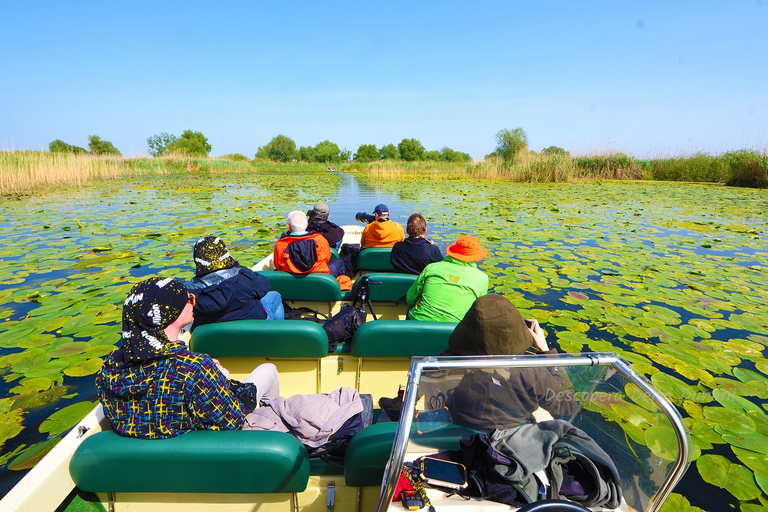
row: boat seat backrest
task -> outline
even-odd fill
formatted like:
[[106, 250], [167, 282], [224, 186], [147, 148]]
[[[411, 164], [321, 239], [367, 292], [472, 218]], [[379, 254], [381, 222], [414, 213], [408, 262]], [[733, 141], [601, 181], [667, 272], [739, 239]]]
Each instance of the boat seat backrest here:
[[[375, 423], [359, 431], [351, 440], [346, 452], [344, 467], [344, 476], [347, 487], [355, 487], [380, 486], [386, 465], [391, 453], [398, 423], [394, 422]], [[451, 424], [435, 424], [435, 429], [424, 428], [423, 433], [411, 432], [410, 440], [429, 451], [439, 452], [460, 449], [460, 440], [477, 432]]]
[[415, 356], [436, 356], [448, 348], [448, 338], [458, 324], [452, 323], [403, 320], [378, 320], [367, 322], [358, 328], [351, 341], [351, 354], [355, 357], [363, 358], [372, 357], [398, 357], [409, 358]]
[[321, 324], [309, 321], [297, 320], [238, 320], [198, 326], [193, 332], [189, 344], [190, 350], [207, 354], [215, 358], [235, 357], [282, 358], [321, 358], [328, 355], [328, 337]]
[[301, 492], [306, 489], [310, 472], [310, 466], [306, 448], [293, 436], [284, 432], [231, 430], [227, 431], [196, 430], [168, 439], [140, 439], [121, 436], [112, 431], [99, 432], [85, 439], [75, 452], [69, 466], [71, 476], [81, 490], [89, 492], [178, 492], [201, 493], [288, 493]]
[[[370, 299], [374, 302], [405, 302], [407, 291], [416, 280], [418, 276], [409, 274], [397, 273], [368, 273], [369, 281], [379, 281], [382, 283], [369, 285], [370, 295]], [[359, 277], [355, 282], [351, 294], [353, 298], [357, 296], [362, 281]]]
[[360, 251], [357, 261], [357, 268], [361, 271], [395, 271], [390, 261], [391, 248], [367, 248]]
[[283, 271], [271, 270], [261, 270], [260, 274], [268, 278], [270, 282], [270, 290], [279, 292], [283, 300], [299, 300], [336, 302], [342, 298], [342, 293], [338, 282], [335, 277], [325, 273], [293, 274]]

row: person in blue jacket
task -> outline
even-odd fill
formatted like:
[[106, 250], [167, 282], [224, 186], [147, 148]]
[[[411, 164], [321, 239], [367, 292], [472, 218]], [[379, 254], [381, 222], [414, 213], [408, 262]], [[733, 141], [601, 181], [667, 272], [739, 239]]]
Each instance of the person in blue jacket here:
[[219, 237], [207, 236], [197, 241], [193, 251], [196, 270], [196, 276], [186, 284], [187, 289], [196, 296], [193, 329], [200, 325], [233, 320], [250, 319], [266, 319], [283, 320], [284, 314], [281, 295], [275, 291], [269, 291], [270, 283], [267, 278], [245, 267], [241, 267], [228, 251], [223, 241]]
[[444, 260], [439, 246], [434, 245], [432, 241], [425, 237], [426, 231], [426, 221], [420, 213], [414, 213], [408, 219], [406, 230], [409, 237], [403, 241], [395, 243], [391, 252], [390, 261], [394, 268], [395, 272], [419, 275], [428, 264]]

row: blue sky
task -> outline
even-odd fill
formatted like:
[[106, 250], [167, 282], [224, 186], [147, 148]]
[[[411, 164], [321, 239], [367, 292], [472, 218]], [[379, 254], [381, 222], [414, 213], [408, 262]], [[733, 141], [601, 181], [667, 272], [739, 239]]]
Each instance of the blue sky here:
[[580, 155], [619, 150], [642, 158], [703, 152], [712, 153], [768, 146], [768, 0], [629, 1], [353, 2], [176, 2], [16, 1], [0, 7], [0, 148], [39, 149], [56, 139], [87, 148], [87, 135], [97, 134], [131, 156], [147, 153], [146, 138], [160, 132], [202, 131], [213, 146], [212, 156], [236, 152], [252, 156], [276, 134], [286, 134], [302, 147], [328, 139], [353, 152], [362, 144], [396, 144], [404, 138], [418, 138], [428, 150], [449, 147], [481, 158], [495, 149], [495, 134], [502, 129], [524, 128], [534, 151], [555, 144]]

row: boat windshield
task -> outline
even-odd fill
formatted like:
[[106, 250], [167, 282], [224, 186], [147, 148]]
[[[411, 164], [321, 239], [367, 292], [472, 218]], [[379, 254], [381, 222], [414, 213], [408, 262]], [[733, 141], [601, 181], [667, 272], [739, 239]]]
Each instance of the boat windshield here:
[[484, 510], [505, 509], [548, 498], [571, 499], [593, 510], [612, 509], [642, 511], [656, 511], [690, 464], [690, 436], [677, 410], [645, 379], [634, 372], [629, 363], [613, 354], [562, 354], [561, 355], [413, 358], [394, 446], [384, 477], [378, 511], [405, 509], [394, 498], [402, 497], [401, 487], [415, 486], [417, 500], [426, 498], [438, 511], [463, 507]]

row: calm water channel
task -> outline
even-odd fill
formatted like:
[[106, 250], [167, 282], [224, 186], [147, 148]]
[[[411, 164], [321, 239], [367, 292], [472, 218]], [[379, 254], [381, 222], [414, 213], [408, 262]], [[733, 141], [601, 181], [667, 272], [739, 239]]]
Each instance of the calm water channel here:
[[503, 293], [524, 312], [539, 319], [562, 350], [571, 352], [616, 350], [674, 400], [692, 428], [697, 453], [724, 458], [735, 476], [719, 487], [703, 481], [695, 461], [678, 491], [701, 509], [715, 511], [768, 503], [768, 468], [755, 459], [768, 459], [768, 362], [768, 192], [705, 185], [650, 183], [599, 183], [556, 185], [509, 184], [445, 179], [439, 173], [410, 179], [367, 182], [346, 174], [320, 172], [295, 175], [262, 173], [251, 176], [163, 177], [150, 181], [118, 180], [87, 188], [1, 202], [0, 212], [0, 439], [0, 496], [4, 492], [95, 403], [94, 372], [119, 338], [120, 306], [131, 284], [146, 274], [192, 278], [192, 246], [201, 235], [221, 235], [238, 261], [250, 265], [270, 253], [290, 209], [308, 210], [316, 200], [328, 201], [336, 224], [357, 224], [353, 216], [384, 201], [401, 224], [416, 210], [428, 218], [428, 233], [443, 250], [458, 234], [473, 233], [489, 248], [489, 257], [481, 263], [495, 292]]

